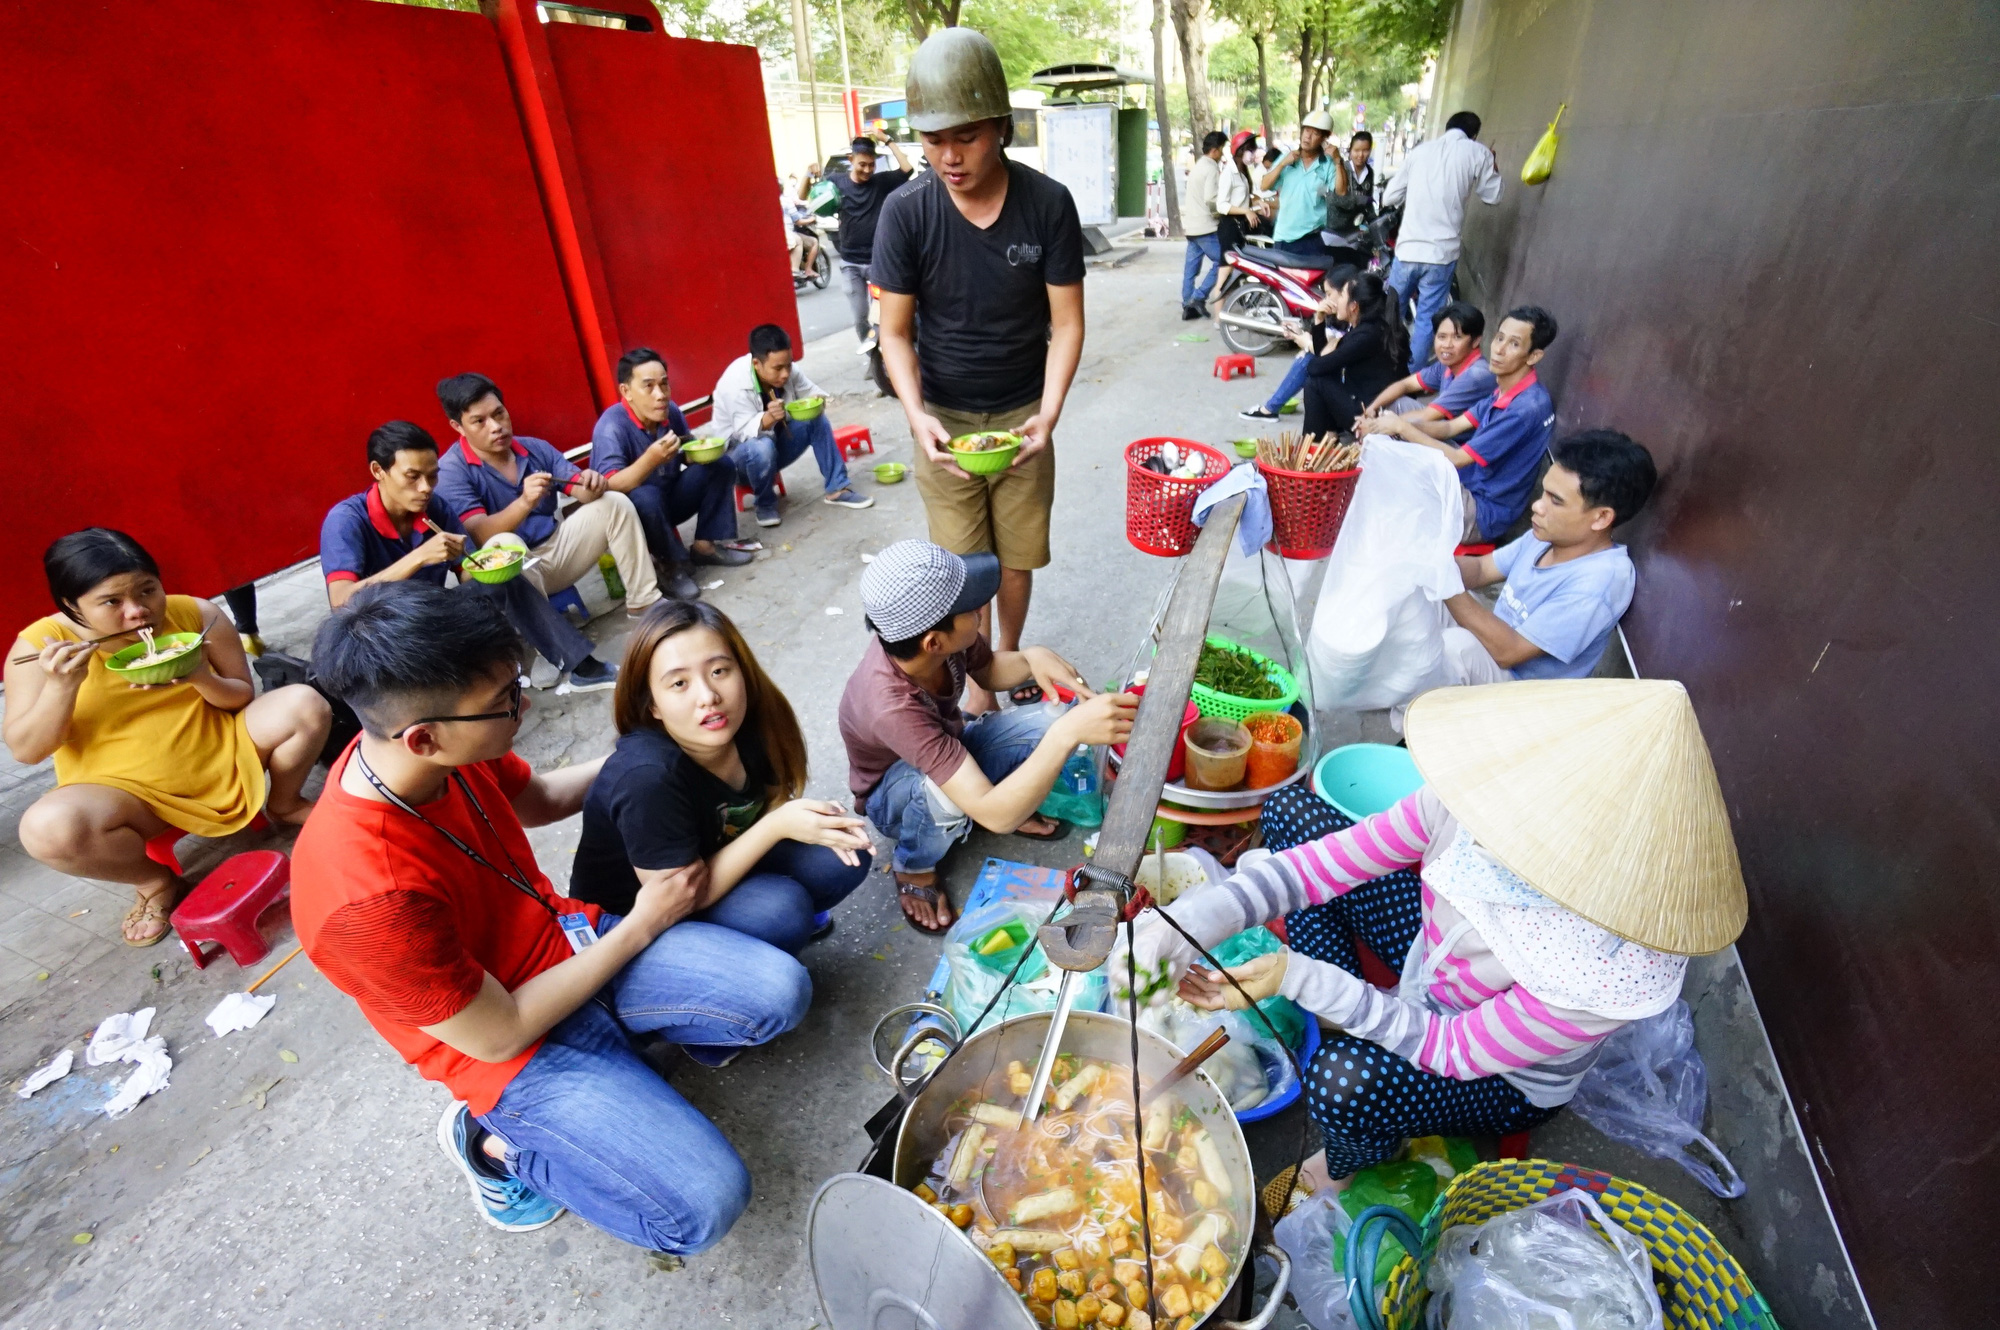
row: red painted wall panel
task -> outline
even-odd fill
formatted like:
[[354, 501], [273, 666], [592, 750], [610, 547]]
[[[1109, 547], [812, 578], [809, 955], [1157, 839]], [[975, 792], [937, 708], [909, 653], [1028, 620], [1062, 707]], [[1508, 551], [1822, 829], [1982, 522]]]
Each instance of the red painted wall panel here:
[[494, 30], [480, 15], [342, 0], [14, 2], [0, 8], [0, 97], [10, 141], [0, 157], [0, 291], [0, 424], [16, 500], [0, 534], [0, 623], [16, 625], [46, 610], [38, 557], [51, 538], [88, 523], [125, 527], [161, 557], [173, 589], [209, 593], [314, 554], [323, 510], [366, 480], [361, 445], [373, 425], [401, 415], [443, 432], [432, 389], [440, 375], [476, 367], [501, 381], [526, 430], [573, 442], [587, 435], [593, 403]]
[[568, 119], [616, 326], [624, 346], [651, 345], [667, 355], [675, 396], [684, 400], [709, 393], [724, 365], [745, 351], [748, 331], [759, 322], [778, 322], [800, 340], [759, 67], [754, 49], [672, 38], [661, 34], [554, 23], [544, 26]]

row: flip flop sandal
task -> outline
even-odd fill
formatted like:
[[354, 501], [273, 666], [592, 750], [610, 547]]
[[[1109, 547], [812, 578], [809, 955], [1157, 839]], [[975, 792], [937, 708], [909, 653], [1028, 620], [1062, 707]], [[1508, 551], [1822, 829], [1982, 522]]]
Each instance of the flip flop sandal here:
[[1024, 706], [1031, 705], [1042, 700], [1044, 695], [1038, 683], [1030, 682], [1012, 689], [1007, 695], [1014, 706]]
[[[162, 941], [171, 930], [171, 906], [166, 906], [156, 901], [136, 902], [121, 924], [121, 939], [129, 946], [137, 948], [149, 947]], [[143, 939], [135, 939], [124, 935], [124, 927], [137, 921], [141, 922], [155, 918], [159, 920], [162, 926], [159, 932]]]
[[1017, 828], [1012, 834], [1018, 835], [1031, 840], [1044, 841], [1059, 840], [1068, 834], [1069, 826], [1057, 818], [1043, 818], [1052, 824], [1053, 830], [1045, 833], [1028, 831], [1025, 826]]
[[[897, 896], [918, 899], [935, 909], [942, 907], [946, 912], [952, 912], [948, 898], [935, 886], [909, 883], [898, 877], [896, 881]], [[947, 932], [956, 920], [955, 913], [950, 921], [940, 926], [930, 927], [921, 923], [906, 910], [902, 911], [905, 921], [914, 929], [929, 936], [939, 936]]]

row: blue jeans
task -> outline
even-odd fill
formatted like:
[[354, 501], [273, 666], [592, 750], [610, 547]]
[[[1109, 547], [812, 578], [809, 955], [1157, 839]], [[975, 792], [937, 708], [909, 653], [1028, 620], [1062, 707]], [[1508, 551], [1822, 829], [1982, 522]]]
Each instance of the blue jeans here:
[[568, 671], [593, 654], [593, 643], [551, 605], [546, 595], [528, 578], [518, 576], [506, 582], [497, 584], [483, 583], [468, 578], [459, 585], [469, 593], [496, 602], [515, 629], [542, 657], [561, 670]]
[[790, 954], [797, 954], [811, 937], [815, 913], [832, 909], [862, 884], [871, 869], [871, 854], [861, 851], [859, 866], [849, 867], [830, 848], [785, 839], [767, 853], [754, 869], [714, 905], [692, 917], [698, 920], [723, 926], [759, 939]]
[[728, 540], [737, 537], [735, 495], [736, 469], [727, 453], [710, 464], [690, 464], [677, 458], [658, 468], [627, 495], [638, 513], [652, 557], [668, 564], [687, 563], [689, 556], [676, 527], [690, 517], [696, 517], [695, 538], [699, 540]]
[[1265, 409], [1275, 413], [1303, 389], [1308, 379], [1313, 352], [1303, 351], [1296, 355], [1276, 389], [1265, 404]]
[[[935, 867], [955, 843], [971, 833], [971, 818], [940, 813], [927, 793], [925, 776], [907, 762], [897, 761], [865, 800], [865, 814], [878, 830], [897, 841], [893, 861], [896, 872], [924, 872]], [[1024, 763], [1040, 742], [1055, 718], [1045, 706], [1039, 704], [986, 714], [969, 722], [962, 737], [963, 745], [991, 783], [998, 784]]]
[[1457, 260], [1441, 264], [1408, 262], [1398, 257], [1391, 265], [1387, 285], [1396, 291], [1400, 301], [1416, 300], [1416, 311], [1410, 325], [1410, 350], [1409, 369], [1412, 374], [1433, 360], [1433, 338], [1436, 316], [1449, 299], [1450, 284]]
[[[804, 967], [784, 952], [731, 929], [689, 920], [671, 927], [619, 972], [597, 996], [555, 1026], [479, 1123], [506, 1145], [505, 1165], [514, 1176], [614, 1237], [648, 1250], [690, 1255], [711, 1246], [726, 1234], [751, 1199], [749, 1171], [723, 1134], [630, 1048], [626, 1032], [654, 1031], [678, 1043], [715, 1046], [756, 1046], [796, 1027], [811, 1003], [811, 981]], [[600, 934], [616, 926], [618, 916], [603, 917]]]
[[809, 421], [782, 420], [770, 434], [735, 444], [730, 453], [745, 483], [754, 490], [756, 507], [761, 513], [776, 510], [775, 480], [777, 473], [811, 449], [824, 479], [824, 492], [830, 494], [849, 488], [849, 478], [843, 459], [835, 443], [831, 423], [824, 414]]
[[[1211, 233], [1206, 235], [1188, 236], [1184, 269], [1181, 302], [1184, 306], [1207, 300], [1219, 276], [1222, 257], [1218, 234]], [[1196, 280], [1201, 271], [1204, 258], [1208, 261], [1208, 270], [1204, 279], [1197, 284]]]

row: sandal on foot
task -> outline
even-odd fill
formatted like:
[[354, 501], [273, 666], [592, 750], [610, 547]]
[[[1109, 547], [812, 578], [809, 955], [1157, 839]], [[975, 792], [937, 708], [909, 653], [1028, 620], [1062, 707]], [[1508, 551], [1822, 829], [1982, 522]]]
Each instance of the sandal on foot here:
[[1026, 824], [1016, 828], [1013, 833], [1032, 840], [1043, 841], [1052, 841], [1061, 839], [1068, 834], [1069, 827], [1062, 820], [1042, 816], [1041, 820], [1049, 823], [1053, 829], [1045, 832], [1028, 831]]
[[[956, 919], [948, 899], [934, 883], [909, 882], [902, 873], [895, 873], [895, 879], [899, 902], [905, 919], [912, 928], [927, 935], [938, 936], [948, 931]], [[950, 916], [942, 925], [927, 926], [911, 914], [901, 898], [918, 899], [936, 910], [940, 909]]]
[[[177, 890], [170, 888], [163, 895], [138, 900], [121, 921], [121, 939], [129, 946], [137, 948], [149, 947], [158, 943], [171, 931], [171, 912], [186, 893], [186, 889]], [[142, 924], [156, 918], [160, 923], [159, 931], [144, 939], [135, 939], [125, 935], [126, 928], [136, 923]]]
[[1037, 683], [1031, 681], [1012, 689], [1007, 695], [1012, 704], [1018, 707], [1031, 705], [1042, 700], [1044, 696], [1043, 691]]

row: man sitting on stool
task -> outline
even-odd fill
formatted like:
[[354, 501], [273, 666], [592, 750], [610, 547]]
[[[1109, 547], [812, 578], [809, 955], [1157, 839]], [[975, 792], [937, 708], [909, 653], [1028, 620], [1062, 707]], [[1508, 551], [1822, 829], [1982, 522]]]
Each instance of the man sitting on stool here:
[[[743, 565], [754, 556], [729, 545], [737, 536], [734, 494], [736, 471], [727, 455], [707, 464], [688, 463], [680, 454], [681, 443], [694, 435], [670, 394], [669, 374], [663, 355], [650, 347], [626, 351], [617, 364], [620, 401], [604, 410], [592, 432], [592, 465], [604, 474], [608, 488], [628, 495], [638, 512], [652, 556], [667, 568], [667, 589], [677, 598], [694, 599], [701, 594], [688, 564]], [[684, 545], [676, 527], [691, 516], [697, 519], [692, 549]]]
[[521, 575], [503, 583], [481, 583], [459, 568], [466, 540], [466, 531], [435, 491], [439, 473], [438, 444], [426, 430], [409, 421], [391, 421], [370, 433], [366, 454], [375, 485], [332, 506], [323, 521], [319, 553], [331, 608], [338, 610], [360, 587], [411, 579], [443, 586], [447, 570], [457, 572], [463, 589], [495, 600], [521, 637], [568, 677], [557, 688], [558, 694], [609, 689], [616, 684], [617, 667], [594, 658], [592, 643], [560, 614], [530, 578]]
[[[481, 374], [460, 374], [441, 381], [437, 391], [442, 406], [460, 441], [440, 458], [437, 495], [480, 545], [503, 532], [516, 532], [540, 562], [522, 573], [546, 594], [569, 588], [609, 552], [625, 585], [627, 613], [635, 617], [661, 596], [637, 513], [625, 495], [608, 491], [604, 478], [593, 470], [579, 470], [545, 439], [517, 438], [498, 386]], [[578, 504], [566, 517], [558, 514], [558, 489], [573, 494]]]
[[1429, 424], [1445, 420], [1469, 409], [1496, 389], [1495, 374], [1479, 351], [1485, 318], [1478, 308], [1465, 301], [1451, 301], [1438, 313], [1433, 341], [1434, 359], [1420, 370], [1385, 388], [1364, 411], [1364, 418], [1373, 418], [1386, 409]]
[[[749, 336], [749, 353], [726, 366], [713, 391], [712, 428], [730, 441], [729, 456], [746, 484], [753, 489], [757, 525], [771, 528], [780, 524], [776, 487], [776, 475], [810, 448], [824, 479], [823, 503], [850, 509], [868, 509], [875, 501], [854, 491], [823, 405], [826, 393], [793, 364], [791, 340], [783, 327], [768, 323], [754, 327]], [[786, 404], [815, 396], [823, 401], [820, 413], [809, 420], [789, 419]]]
[[[1444, 602], [1457, 625], [1444, 630], [1445, 654], [1456, 684], [1483, 684], [1515, 679], [1583, 678], [1592, 675], [1633, 595], [1636, 575], [1625, 547], [1613, 541], [1609, 532], [1638, 514], [1656, 484], [1656, 469], [1648, 450], [1622, 433], [1595, 429], [1570, 436], [1555, 444], [1539, 497], [1531, 507], [1531, 532], [1490, 554], [1456, 560], [1468, 591]], [[1489, 609], [1469, 592], [1505, 578], [1495, 609]]]

